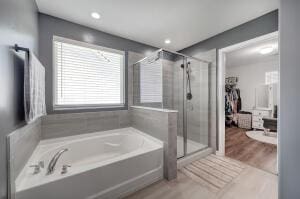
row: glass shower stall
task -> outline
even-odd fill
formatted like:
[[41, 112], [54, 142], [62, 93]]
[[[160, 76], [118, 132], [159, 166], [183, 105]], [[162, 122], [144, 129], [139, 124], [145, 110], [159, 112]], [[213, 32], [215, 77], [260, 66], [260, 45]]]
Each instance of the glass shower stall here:
[[209, 125], [210, 112], [209, 107], [210, 94], [209, 81], [209, 70], [210, 64], [208, 61], [186, 56], [182, 54], [168, 51], [162, 49], [155, 52], [133, 65], [133, 104], [136, 106], [143, 106], [155, 108], [174, 110], [178, 110], [177, 133], [177, 158], [181, 158], [207, 148], [209, 145], [209, 138], [210, 134]]

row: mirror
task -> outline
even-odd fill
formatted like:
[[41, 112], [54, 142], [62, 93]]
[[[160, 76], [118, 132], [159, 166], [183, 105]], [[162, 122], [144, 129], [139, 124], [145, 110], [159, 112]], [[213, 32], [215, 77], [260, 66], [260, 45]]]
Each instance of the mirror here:
[[255, 89], [256, 103], [256, 108], [266, 109], [270, 109], [272, 106], [270, 105], [269, 94], [269, 85], [262, 85], [260, 86]]

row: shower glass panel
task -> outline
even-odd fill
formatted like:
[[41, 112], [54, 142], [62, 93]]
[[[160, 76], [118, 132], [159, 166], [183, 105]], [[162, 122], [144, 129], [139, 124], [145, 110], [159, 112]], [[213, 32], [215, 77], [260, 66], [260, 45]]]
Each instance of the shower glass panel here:
[[148, 57], [133, 65], [133, 104], [137, 106], [141, 106], [157, 108], [163, 108], [163, 68], [162, 63], [163, 59], [160, 59], [160, 52]]
[[183, 157], [184, 155], [185, 141], [184, 137], [185, 133], [184, 126], [184, 101], [185, 91], [184, 86], [185, 72], [184, 74], [186, 60], [184, 56], [172, 53], [166, 51], [162, 51], [163, 75], [163, 109], [178, 110], [177, 121], [177, 158]]
[[186, 149], [186, 153], [189, 154], [200, 150], [208, 146], [209, 126], [209, 71], [208, 64], [195, 60], [196, 59], [187, 58], [186, 71], [186, 98], [185, 102], [186, 104], [185, 108], [186, 118], [186, 136], [187, 140]]
[[177, 131], [177, 157], [180, 158], [201, 150], [207, 148], [209, 144], [209, 95], [210, 91], [209, 84], [209, 64], [200, 60], [180, 54], [162, 50], [156, 52], [133, 65], [133, 104], [137, 106], [142, 106], [174, 110], [178, 110]]

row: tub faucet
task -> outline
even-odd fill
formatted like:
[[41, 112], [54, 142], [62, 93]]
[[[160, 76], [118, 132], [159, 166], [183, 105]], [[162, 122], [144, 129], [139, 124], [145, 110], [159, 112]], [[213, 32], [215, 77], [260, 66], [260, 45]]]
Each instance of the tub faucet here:
[[66, 148], [64, 149], [63, 149], [57, 152], [50, 161], [48, 167], [47, 171], [47, 175], [52, 174], [55, 168], [55, 166], [57, 162], [60, 157], [64, 152], [68, 151], [68, 149]]

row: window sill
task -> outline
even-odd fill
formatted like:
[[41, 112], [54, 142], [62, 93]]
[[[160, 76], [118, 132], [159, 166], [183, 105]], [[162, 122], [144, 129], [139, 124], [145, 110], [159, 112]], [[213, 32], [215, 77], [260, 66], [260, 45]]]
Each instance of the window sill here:
[[124, 105], [116, 105], [98, 106], [53, 106], [52, 112], [78, 112], [101, 111], [118, 110], [123, 110], [127, 109], [127, 107], [124, 103]]

